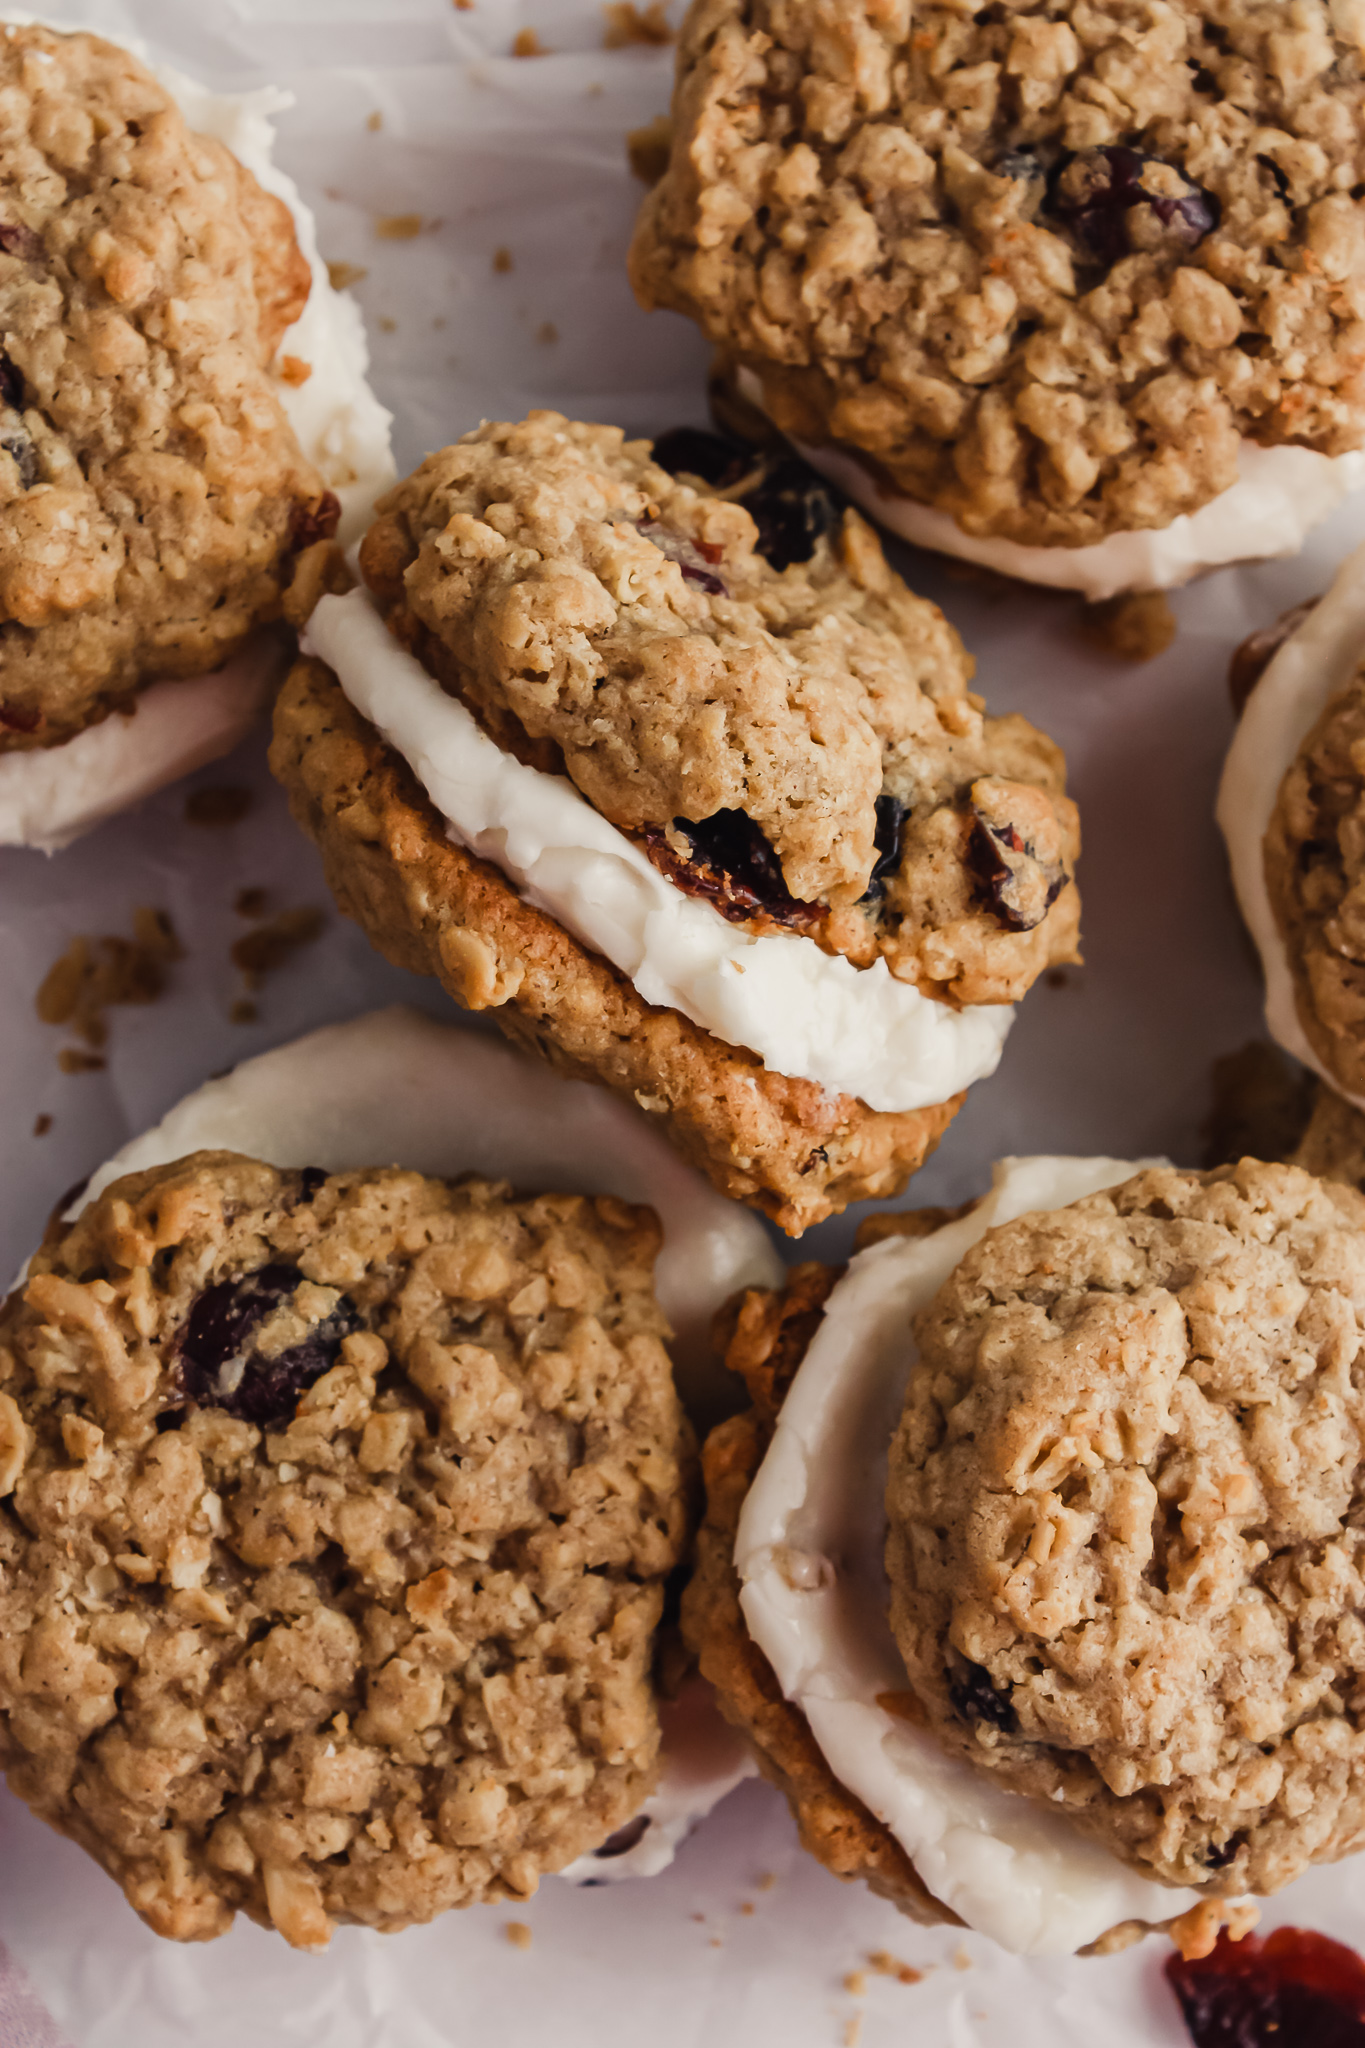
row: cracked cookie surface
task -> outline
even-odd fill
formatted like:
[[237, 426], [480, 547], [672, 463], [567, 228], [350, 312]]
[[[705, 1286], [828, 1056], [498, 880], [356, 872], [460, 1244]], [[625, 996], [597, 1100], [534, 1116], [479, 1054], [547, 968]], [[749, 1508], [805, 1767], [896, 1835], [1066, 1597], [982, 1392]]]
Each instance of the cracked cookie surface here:
[[488, 424], [434, 455], [385, 499], [361, 551], [361, 567], [393, 630], [511, 753], [570, 778], [604, 817], [641, 840], [671, 881], [708, 897], [734, 922], [791, 928], [864, 966], [884, 957], [893, 974], [953, 1003], [1017, 1001], [1048, 964], [1077, 957], [1079, 826], [1058, 747], [1020, 716], [990, 717], [968, 686], [973, 666], [948, 621], [890, 570], [872, 529], [815, 482], [746, 488], [744, 452], [727, 496], [685, 467], [675, 476], [619, 431], [540, 412], [517, 424]]
[[131, 700], [147, 682], [198, 675], [223, 664], [258, 620], [275, 614], [294, 550], [333, 529], [337, 505], [299, 449], [270, 370], [281, 338], [307, 301], [310, 277], [287, 206], [264, 191], [222, 143], [191, 132], [171, 97], [134, 55], [94, 36], [8, 25], [0, 35], [0, 751], [58, 743]]
[[1013, 1788], [1057, 1803], [1082, 1827], [1146, 1873], [1218, 1896], [1277, 1890], [1311, 1864], [1348, 1854], [1365, 1839], [1365, 1745], [1356, 1726], [1365, 1691], [1362, 1452], [1365, 1448], [1365, 1197], [1292, 1168], [1247, 1161], [1206, 1174], [1150, 1169], [1116, 1190], [991, 1230], [915, 1322], [919, 1353], [892, 1453], [888, 1496], [891, 1620], [912, 1684], [940, 1741]]
[[483, 1898], [516, 1898], [618, 1828], [652, 1787], [659, 1741], [649, 1669], [664, 1577], [681, 1555], [687, 1443], [650, 1278], [660, 1235], [653, 1213], [603, 1197], [513, 1198], [503, 1185], [401, 1172], [285, 1172], [227, 1153], [206, 1153], [120, 1181], [47, 1242], [0, 1316], [0, 1751], [13, 1789], [103, 1863], [154, 1930], [182, 1940], [216, 1936], [240, 1909], [305, 1949], [324, 1945], [336, 1920], [392, 1929]]
[[630, 262], [641, 301], [685, 312], [760, 380], [770, 417], [800, 439], [846, 443], [907, 496], [950, 512], [968, 533], [1035, 545], [1085, 546], [1118, 531], [1165, 527], [1235, 482], [1240, 439], [1343, 453], [1365, 439], [1360, 320], [1365, 308], [1365, 112], [1359, 27], [1350, 11], [1311, 0], [1118, 0], [1104, 8], [1058, 0], [969, 10], [901, 0], [695, 0], [680, 40], [669, 170], [644, 203]]
[[1304, 740], [1281, 783], [1264, 842], [1265, 876], [1273, 912], [1292, 976], [1298, 1013], [1314, 1051], [1346, 1092], [1365, 1094], [1365, 666], [1362, 662], [1346, 686], [1331, 699]]

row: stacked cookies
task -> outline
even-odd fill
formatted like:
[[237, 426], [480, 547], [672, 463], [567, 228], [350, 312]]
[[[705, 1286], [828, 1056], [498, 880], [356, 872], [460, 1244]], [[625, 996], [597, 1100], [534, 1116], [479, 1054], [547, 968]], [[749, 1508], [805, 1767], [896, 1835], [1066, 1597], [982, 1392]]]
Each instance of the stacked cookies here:
[[687, 313], [717, 347], [713, 432], [659, 421], [653, 439], [537, 407], [518, 420], [450, 420], [447, 439], [396, 485], [355, 311], [326, 282], [304, 209], [230, 108], [98, 37], [6, 27], [0, 266], [0, 836], [50, 848], [231, 741], [272, 697], [271, 766], [338, 902], [376, 947], [512, 1042], [389, 1012], [325, 1031], [205, 1084], [62, 1206], [0, 1311], [0, 1752], [12, 1789], [95, 1856], [158, 1933], [198, 1941], [244, 1914], [311, 1951], [345, 1922], [391, 1931], [465, 1904], [659, 1869], [717, 1799], [755, 1767], [783, 1789], [809, 1851], [922, 1920], [963, 1924], [1022, 1954], [1113, 1950], [1158, 1927], [1196, 1957], [1307, 1868], [1365, 1847], [1359, 1522], [1365, 1501], [1365, 945], [1356, 911], [1365, 857], [1364, 565], [1354, 556], [1320, 603], [1258, 633], [1236, 663], [1243, 708], [1219, 803], [1240, 903], [1266, 968], [1270, 1029], [1323, 1083], [1296, 1156], [1191, 1167], [1103, 1157], [1008, 1159], [975, 1202], [864, 1218], [852, 1261], [781, 1267], [772, 1242], [903, 1189], [1003, 1059], [1014, 1010], [1042, 975], [1080, 959], [1080, 823], [1057, 742], [973, 689], [973, 655], [877, 532], [1094, 598], [1161, 590], [1217, 565], [1289, 552], [1364, 475], [1365, 118], [1356, 17], [1302, 5], [916, 10], [905, 0], [695, 0], [681, 35], [669, 165], [641, 209], [630, 273], [643, 303]]

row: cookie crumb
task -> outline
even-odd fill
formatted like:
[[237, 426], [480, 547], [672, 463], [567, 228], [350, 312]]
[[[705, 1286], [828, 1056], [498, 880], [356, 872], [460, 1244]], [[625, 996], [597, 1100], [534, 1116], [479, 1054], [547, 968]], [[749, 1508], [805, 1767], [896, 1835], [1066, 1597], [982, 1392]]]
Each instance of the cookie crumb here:
[[603, 45], [607, 50], [630, 46], [663, 46], [675, 41], [675, 32], [666, 20], [664, 0], [652, 0], [642, 9], [630, 0], [612, 0], [612, 4], [603, 5], [602, 11], [605, 21]]
[[325, 926], [324, 912], [310, 905], [281, 911], [235, 941], [230, 950], [231, 960], [243, 975], [248, 991], [257, 989], [265, 977], [279, 968], [297, 951], [315, 942]]
[[536, 338], [541, 344], [550, 345], [559, 341], [559, 331], [554, 322], [544, 321], [537, 330]]
[[627, 155], [632, 174], [650, 189], [661, 181], [668, 166], [672, 140], [672, 122], [669, 114], [660, 114], [649, 123], [629, 131], [626, 136]]
[[248, 920], [257, 920], [264, 916], [268, 898], [268, 891], [262, 886], [248, 886], [239, 890], [234, 900], [233, 908], [237, 915]]
[[511, 1945], [520, 1950], [529, 1950], [532, 1945], [532, 1929], [525, 1923], [513, 1921], [505, 1924], [505, 1937]]
[[312, 366], [302, 358], [287, 354], [280, 359], [279, 374], [282, 381], [291, 388], [301, 388], [312, 376]]
[[861, 1970], [855, 1969], [846, 1973], [843, 1979], [843, 1988], [850, 1996], [865, 1997], [867, 1989], [867, 1981], [865, 1973]]
[[925, 1972], [906, 1963], [885, 1950], [869, 1952], [867, 1959], [868, 1965], [876, 1974], [885, 1976], [905, 1985], [917, 1984], [923, 1980]]
[[234, 1000], [230, 1007], [229, 1020], [233, 1025], [250, 1025], [259, 1019], [259, 1009], [256, 1003], [247, 998], [239, 998]]
[[961, 1943], [954, 1951], [952, 1959], [953, 1967], [960, 1972], [964, 1972], [972, 1968], [972, 1959], [969, 1953]]
[[512, 56], [520, 58], [527, 58], [550, 54], [533, 28], [524, 28], [517, 33], [512, 46]]
[[398, 322], [390, 316], [380, 315], [377, 321], [377, 325], [382, 332], [389, 333], [397, 332]]
[[184, 814], [186, 822], [200, 826], [220, 828], [238, 824], [254, 806], [254, 796], [250, 789], [240, 785], [209, 784], [190, 792], [185, 801]]
[[693, 1912], [689, 1917], [695, 1924], [705, 1924], [705, 1914], [698, 1912]]
[[753, 1916], [756, 1910], [754, 1903], [747, 1900], [742, 1902], [739, 1908], [740, 1914], [744, 1916]]
[[382, 112], [376, 109], [369, 114], [366, 121], [366, 129], [371, 132], [378, 132], [383, 126]]
[[57, 1061], [60, 1071], [67, 1074], [102, 1071], [106, 1068], [107, 1062], [103, 1056], [85, 1052], [76, 1048], [63, 1048], [58, 1052]]
[[713, 1936], [709, 1944], [712, 1948], [719, 1949], [724, 1946], [723, 1939], [719, 1936]]
[[33, 1129], [33, 1137], [41, 1137], [47, 1134], [52, 1127], [53, 1119], [49, 1113], [43, 1112], [36, 1117]]
[[1092, 644], [1124, 661], [1140, 663], [1156, 658], [1170, 647], [1176, 637], [1177, 623], [1166, 596], [1161, 591], [1134, 593], [1083, 607], [1081, 631]]
[[863, 2016], [860, 2012], [852, 2016], [846, 2021], [843, 2033], [843, 2048], [857, 2048], [861, 2038], [863, 2023]]
[[422, 217], [418, 212], [375, 216], [374, 231], [379, 240], [404, 241], [414, 239], [421, 234], [423, 226]]
[[368, 275], [368, 268], [342, 260], [326, 262], [326, 268], [330, 284], [334, 290], [343, 291], [363, 281]]
[[779, 1881], [777, 1873], [770, 1871], [765, 1873], [758, 1879], [757, 1888], [760, 1892], [768, 1892], [774, 1889]]
[[475, 5], [475, 0], [452, 0], [456, 11], [472, 11]]
[[[48, 970], [35, 996], [35, 1009], [41, 1023], [67, 1027], [96, 1054], [105, 1044], [109, 1033], [105, 1010], [116, 1005], [150, 1004], [164, 993], [168, 965], [184, 955], [168, 913], [143, 905], [134, 911], [132, 940], [115, 934], [94, 938], [78, 935]], [[71, 1073], [96, 1070], [104, 1066], [69, 1047], [57, 1056], [61, 1071]]]
[[499, 246], [495, 251], [492, 258], [492, 270], [497, 274], [509, 274], [514, 268], [514, 259], [511, 251], [505, 246]]

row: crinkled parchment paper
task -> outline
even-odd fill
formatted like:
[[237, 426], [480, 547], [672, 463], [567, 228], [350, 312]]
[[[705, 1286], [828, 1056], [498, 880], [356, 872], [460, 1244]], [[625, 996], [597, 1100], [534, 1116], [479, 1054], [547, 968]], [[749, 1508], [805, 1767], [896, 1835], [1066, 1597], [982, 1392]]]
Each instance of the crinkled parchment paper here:
[[[842, 1887], [801, 1853], [778, 1795], [749, 1784], [723, 1805], [661, 1878], [582, 1892], [549, 1881], [518, 1915], [533, 1931], [529, 1951], [507, 1941], [508, 1911], [482, 1907], [394, 1938], [343, 1929], [325, 1959], [297, 1955], [245, 1922], [209, 1948], [178, 1949], [148, 1934], [95, 1866], [5, 1797], [0, 1804], [0, 2037], [5, 2048], [285, 2048], [442, 2048], [442, 2043], [573, 2048], [837, 2048], [860, 2012], [863, 2048], [915, 2039], [952, 2048], [1137, 2048], [1182, 2036], [1154, 1943], [1109, 1961], [1016, 1962], [974, 1937], [915, 1928], [860, 1888]], [[638, 191], [625, 165], [624, 134], [666, 106], [671, 52], [602, 49], [602, 17], [588, 0], [483, 0], [459, 12], [446, 0], [89, 0], [50, 8], [60, 20], [143, 36], [160, 56], [229, 89], [276, 83], [295, 92], [278, 154], [317, 211], [324, 254], [367, 272], [355, 287], [370, 321], [376, 389], [395, 412], [399, 469], [486, 416], [514, 416], [538, 402], [645, 431], [704, 416], [705, 345], [681, 319], [634, 309], [622, 264]], [[1365, 505], [1348, 507], [1297, 562], [1219, 574], [1173, 599], [1182, 630], [1167, 656], [1136, 669], [1094, 653], [1077, 637], [1071, 600], [963, 580], [929, 558], [905, 558], [912, 581], [943, 604], [978, 657], [980, 685], [994, 708], [1026, 711], [1065, 744], [1085, 826], [1086, 966], [1032, 992], [995, 1078], [978, 1088], [908, 1200], [953, 1202], [985, 1187], [991, 1159], [1008, 1151], [1075, 1151], [1197, 1160], [1212, 1059], [1259, 1034], [1259, 988], [1232, 907], [1211, 812], [1231, 721], [1223, 680], [1230, 647], [1251, 627], [1315, 590], [1365, 529]], [[232, 1024], [237, 891], [268, 887], [274, 906], [327, 903], [317, 864], [267, 777], [263, 735], [195, 781], [249, 785], [257, 800], [243, 823], [217, 830], [185, 823], [182, 786], [55, 857], [0, 852], [1, 1260], [13, 1272], [63, 1191], [210, 1072], [307, 1029], [398, 998], [449, 1014], [438, 989], [386, 968], [339, 918], [261, 990], [256, 1024]], [[114, 1013], [105, 1071], [62, 1076], [55, 1059], [65, 1034], [35, 1021], [32, 993], [73, 934], [127, 932], [138, 904], [169, 909], [188, 950], [163, 1001]], [[1266, 1914], [1365, 1940], [1365, 1864], [1356, 1861], [1305, 1879]], [[842, 1980], [878, 1949], [926, 1971], [914, 1986], [872, 1973], [860, 1998]], [[853, 1232], [850, 1219], [812, 1233], [802, 1252], [840, 1255]], [[408, 240], [381, 237], [378, 223], [413, 214], [422, 225]], [[512, 58], [513, 35], [529, 25], [549, 54]]]

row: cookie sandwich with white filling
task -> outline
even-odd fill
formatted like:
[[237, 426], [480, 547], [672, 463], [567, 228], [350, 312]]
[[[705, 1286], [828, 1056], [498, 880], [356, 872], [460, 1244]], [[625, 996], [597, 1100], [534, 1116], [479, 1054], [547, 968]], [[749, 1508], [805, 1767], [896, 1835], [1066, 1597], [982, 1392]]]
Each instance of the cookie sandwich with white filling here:
[[519, 424], [487, 424], [433, 456], [383, 501], [359, 554], [366, 588], [320, 599], [277, 705], [272, 767], [322, 854], [336, 898], [394, 961], [438, 976], [452, 995], [558, 1065], [633, 1096], [726, 1193], [758, 1205], [794, 1234], [855, 1199], [897, 1189], [936, 1143], [969, 1083], [995, 1069], [1014, 1004], [1048, 965], [1076, 957], [1078, 826], [1058, 748], [1019, 716], [990, 717], [970, 689], [971, 663], [952, 627], [889, 569], [872, 529], [851, 509], [782, 530], [781, 567], [765, 556], [765, 510], [670, 473], [619, 431], [536, 412]]
[[641, 302], [690, 314], [719, 348], [737, 387], [866, 509], [901, 537], [1033, 582], [1078, 590], [1093, 598], [1171, 586], [1220, 563], [1295, 552], [1307, 532], [1365, 479], [1365, 420], [1357, 332], [1365, 265], [1360, 190], [1365, 171], [1360, 22], [1350, 9], [1276, 0], [1248, 11], [1212, 0], [1180, 0], [1155, 12], [1142, 0], [1081, 12], [1064, 0], [998, 10], [841, 0], [804, 8], [779, 0], [695, 0], [680, 36], [668, 170], [644, 203], [630, 262]]
[[[37, 1811], [96, 1855], [157, 1932], [206, 1939], [242, 1910], [304, 1948], [323, 1946], [338, 1920], [392, 1928], [480, 1898], [524, 1898], [550, 1870], [592, 1882], [662, 1869], [679, 1839], [750, 1767], [698, 1680], [659, 1698], [651, 1669], [663, 1579], [681, 1552], [688, 1441], [663, 1340], [677, 1316], [682, 1383], [706, 1404], [701, 1324], [734, 1281], [776, 1276], [760, 1226], [684, 1167], [636, 1111], [527, 1064], [500, 1045], [394, 1010], [316, 1033], [209, 1082], [107, 1164], [49, 1234], [2, 1312], [5, 1588], [0, 1598], [0, 1739], [12, 1785]], [[364, 1150], [417, 1162], [376, 1172], [340, 1166]], [[527, 1187], [557, 1179], [574, 1192], [514, 1197], [499, 1166]], [[621, 1198], [655, 1190], [659, 1215]]]
[[353, 538], [393, 473], [387, 415], [367, 386], [367, 349], [358, 307], [332, 287], [316, 247], [313, 220], [292, 182], [271, 164], [272, 112], [288, 101], [278, 94], [218, 95], [103, 38], [29, 23], [0, 23], [0, 73], [7, 107], [0, 179], [0, 844], [53, 848], [237, 743], [283, 668], [283, 647], [267, 629], [309, 549], [335, 534]]
[[1239, 906], [1260, 957], [1266, 986], [1265, 1012], [1270, 1034], [1354, 1109], [1365, 1109], [1365, 794], [1365, 548], [1346, 559], [1326, 594], [1252, 636], [1234, 656], [1232, 681], [1241, 716], [1223, 771], [1217, 807]]
[[1206, 1174], [1095, 1158], [1004, 1161], [989, 1196], [964, 1212], [887, 1218], [845, 1271], [798, 1268], [782, 1294], [749, 1293], [733, 1315], [729, 1358], [745, 1374], [755, 1405], [713, 1431], [703, 1452], [709, 1500], [683, 1625], [721, 1701], [792, 1804], [807, 1847], [841, 1877], [862, 1877], [916, 1919], [959, 1920], [1021, 1954], [1110, 1949], [1163, 1924], [1192, 1952], [1251, 1917], [1237, 1900], [1278, 1890], [1312, 1865], [1350, 1854], [1365, 1842], [1365, 1760], [1356, 1723], [1365, 1675], [1357, 1621], [1365, 1424], [1357, 1382], [1365, 1335], [1365, 1196], [1292, 1167], [1245, 1161]]

